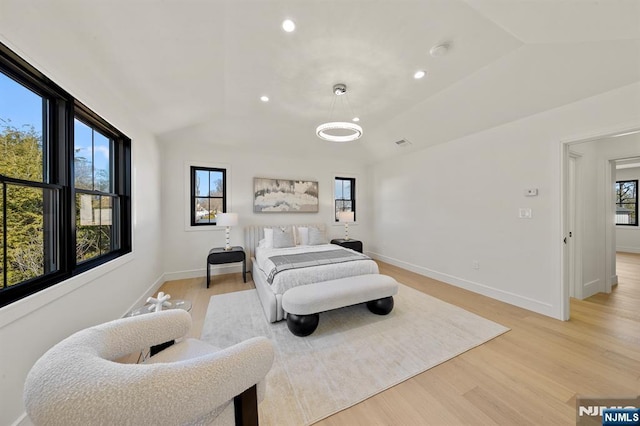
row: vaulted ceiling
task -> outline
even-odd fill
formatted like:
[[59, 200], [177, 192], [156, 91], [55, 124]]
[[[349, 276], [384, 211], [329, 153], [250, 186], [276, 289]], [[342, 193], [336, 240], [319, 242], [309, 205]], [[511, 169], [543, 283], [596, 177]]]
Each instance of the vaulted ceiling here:
[[[164, 143], [198, 142], [304, 155], [339, 156], [367, 162], [445, 142], [639, 81], [640, 77], [640, 0], [378, 0], [289, 0], [120, 0], [98, 1], [74, 0], [0, 0], [0, 36], [43, 71], [80, 83], [73, 88], [80, 99], [106, 97], [117, 102]], [[334, 83], [347, 83], [350, 108], [360, 117], [365, 136], [356, 142], [341, 144], [322, 141], [315, 136], [315, 127], [328, 119]], [[447, 55], [433, 58], [428, 52], [432, 46], [443, 43], [451, 45]], [[292, 34], [282, 31], [281, 22], [290, 17], [298, 26]], [[427, 77], [417, 81], [412, 76], [419, 69], [427, 70]], [[395, 140], [409, 139], [411, 146], [398, 149]], [[260, 102], [261, 95], [268, 95], [270, 102]]]

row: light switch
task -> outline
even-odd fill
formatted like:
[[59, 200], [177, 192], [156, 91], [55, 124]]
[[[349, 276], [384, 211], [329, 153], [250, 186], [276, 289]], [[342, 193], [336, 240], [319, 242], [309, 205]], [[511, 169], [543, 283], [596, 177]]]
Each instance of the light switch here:
[[531, 219], [532, 217], [532, 212], [531, 208], [519, 208], [519, 218], [526, 219]]

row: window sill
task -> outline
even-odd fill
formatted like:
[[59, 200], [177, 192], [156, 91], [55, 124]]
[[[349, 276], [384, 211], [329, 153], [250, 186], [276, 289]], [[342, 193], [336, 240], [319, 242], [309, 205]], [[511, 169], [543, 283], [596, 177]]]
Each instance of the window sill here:
[[134, 253], [132, 252], [72, 277], [66, 280], [0, 308], [0, 329], [13, 322], [43, 307], [89, 283], [135, 259]]
[[629, 230], [636, 231], [640, 231], [640, 226], [636, 225], [615, 225], [616, 229]]
[[214, 225], [193, 226], [189, 225], [190, 226], [185, 226], [185, 231], [191, 232], [194, 231], [224, 231], [226, 227], [222, 226]]

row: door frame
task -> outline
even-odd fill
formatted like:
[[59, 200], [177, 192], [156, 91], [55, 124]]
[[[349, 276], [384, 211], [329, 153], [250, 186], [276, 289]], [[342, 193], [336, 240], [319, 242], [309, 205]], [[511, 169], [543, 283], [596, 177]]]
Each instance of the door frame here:
[[[569, 292], [569, 297], [582, 298], [582, 285], [577, 285], [582, 283], [582, 247], [581, 243], [583, 225], [580, 206], [582, 201], [578, 177], [581, 166], [580, 161], [582, 154], [569, 150], [568, 155], [569, 164], [573, 160], [573, 170], [569, 165], [568, 169], [567, 212], [567, 227], [569, 232], [567, 245], [569, 262], [568, 266]], [[570, 216], [573, 210], [573, 218]]]
[[[568, 237], [569, 227], [569, 210], [568, 206], [569, 190], [569, 168], [570, 146], [576, 144], [598, 140], [610, 137], [640, 132], [640, 124], [636, 122], [631, 124], [626, 124], [586, 136], [572, 138], [560, 141], [560, 194], [561, 198], [560, 209], [561, 232], [560, 239], [561, 250], [560, 269], [560, 275], [562, 302], [560, 308], [560, 315], [563, 320], [570, 320], [570, 276], [569, 245], [564, 242]], [[615, 248], [610, 240], [614, 240], [615, 225], [605, 228], [605, 273], [606, 277], [605, 286], [609, 293], [611, 289], [611, 273], [614, 269], [613, 261], [615, 253]], [[612, 199], [613, 188], [608, 184], [605, 195], [610, 194], [608, 199]], [[612, 176], [611, 167], [607, 167], [605, 175], [611, 181]], [[608, 166], [615, 159], [626, 157], [622, 155], [614, 159], [607, 160]], [[635, 154], [628, 157], [638, 156]]]

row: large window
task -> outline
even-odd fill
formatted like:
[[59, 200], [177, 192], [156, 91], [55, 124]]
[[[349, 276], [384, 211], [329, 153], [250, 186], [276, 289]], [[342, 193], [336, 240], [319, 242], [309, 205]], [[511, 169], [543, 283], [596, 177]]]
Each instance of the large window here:
[[191, 195], [190, 200], [191, 226], [210, 225], [216, 225], [216, 214], [226, 212], [227, 201], [226, 188], [226, 170], [221, 168], [215, 168], [191, 166]]
[[638, 226], [638, 218], [637, 214], [638, 208], [638, 180], [628, 180], [624, 181], [616, 181], [616, 225], [623, 225]]
[[0, 307], [8, 304], [128, 252], [131, 248], [130, 167], [130, 140], [6, 48], [0, 45]]
[[335, 205], [334, 218], [337, 223], [338, 219], [338, 213], [344, 211], [354, 211], [354, 221], [356, 216], [355, 188], [356, 182], [355, 178], [341, 177], [335, 177], [335, 183], [334, 196]]

